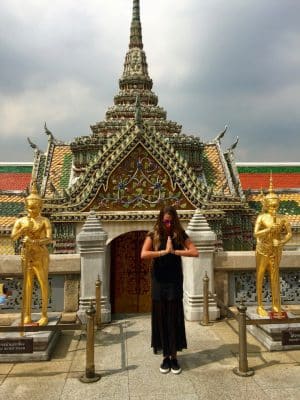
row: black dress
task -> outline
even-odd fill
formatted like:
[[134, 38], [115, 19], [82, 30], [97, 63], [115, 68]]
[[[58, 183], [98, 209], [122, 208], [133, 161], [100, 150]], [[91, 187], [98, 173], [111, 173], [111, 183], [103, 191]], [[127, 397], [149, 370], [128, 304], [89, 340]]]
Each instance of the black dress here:
[[[155, 354], [161, 350], [164, 356], [170, 356], [187, 347], [182, 299], [183, 297], [183, 277], [181, 257], [173, 254], [168, 254], [154, 259], [152, 273], [152, 319], [151, 317], [152, 329], [151, 346]], [[172, 240], [174, 250], [180, 250], [184, 248], [177, 244], [175, 239]], [[166, 241], [162, 241], [159, 251], [166, 249]], [[185, 233], [184, 239], [185, 241], [188, 237]]]

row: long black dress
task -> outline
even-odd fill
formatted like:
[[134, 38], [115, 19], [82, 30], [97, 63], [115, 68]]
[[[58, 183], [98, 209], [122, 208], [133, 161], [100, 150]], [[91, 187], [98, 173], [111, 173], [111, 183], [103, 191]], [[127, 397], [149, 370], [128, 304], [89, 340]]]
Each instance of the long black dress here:
[[[187, 348], [187, 344], [185, 330], [183, 306], [182, 300], [183, 296], [183, 277], [181, 257], [173, 254], [168, 254], [154, 259], [152, 273], [152, 329], [151, 346], [155, 354], [162, 351], [164, 357], [176, 354], [177, 351]], [[172, 240], [174, 250], [180, 250], [184, 248], [177, 244], [175, 239]], [[164, 250], [166, 247], [166, 241], [162, 241], [159, 250]], [[184, 239], [185, 241], [188, 237], [185, 233]]]

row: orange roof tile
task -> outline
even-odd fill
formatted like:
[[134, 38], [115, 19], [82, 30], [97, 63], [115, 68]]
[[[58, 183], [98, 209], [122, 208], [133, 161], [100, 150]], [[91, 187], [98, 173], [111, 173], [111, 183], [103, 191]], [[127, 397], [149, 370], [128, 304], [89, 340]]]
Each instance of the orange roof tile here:
[[[204, 148], [204, 168], [207, 181], [208, 185], [212, 183], [216, 191], [220, 191], [226, 182], [226, 176], [224, 173], [224, 168], [220, 158], [220, 155], [217, 146], [214, 144], [207, 144]], [[224, 191], [224, 194], [230, 194], [230, 191], [227, 185]]]
[[17, 218], [17, 217], [4, 216], [0, 216], [0, 227], [12, 227]]
[[50, 180], [56, 188], [56, 189], [60, 189], [60, 183], [63, 173], [64, 160], [66, 155], [72, 154], [72, 153], [69, 146], [67, 145], [56, 145], [53, 153], [52, 160], [48, 177], [49, 178], [47, 182], [46, 192], [46, 196], [47, 196], [51, 195], [50, 184]]
[[[248, 173], [240, 172], [239, 174], [241, 182], [242, 187], [244, 190], [251, 189], [255, 189], [268, 188], [270, 180], [270, 173]], [[300, 188], [300, 173], [273, 173], [272, 175], [273, 183], [273, 187], [278, 189], [293, 188]]]
[[31, 173], [0, 173], [0, 190], [23, 190], [27, 188], [30, 182], [31, 178]]

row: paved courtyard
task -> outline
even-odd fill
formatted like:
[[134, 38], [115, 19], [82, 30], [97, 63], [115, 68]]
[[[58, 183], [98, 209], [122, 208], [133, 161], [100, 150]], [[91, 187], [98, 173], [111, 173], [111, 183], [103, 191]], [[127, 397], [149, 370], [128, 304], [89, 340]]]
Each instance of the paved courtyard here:
[[248, 365], [255, 370], [254, 376], [246, 378], [236, 376], [232, 371], [238, 364], [238, 339], [237, 326], [235, 320], [224, 320], [207, 327], [200, 326], [198, 322], [186, 322], [188, 349], [180, 353], [179, 360], [183, 370], [178, 376], [171, 373], [164, 375], [159, 372], [161, 356], [153, 355], [150, 345], [150, 315], [146, 314], [140, 315], [123, 315], [96, 333], [95, 346], [95, 364], [96, 372], [102, 374], [99, 382], [88, 384], [81, 383], [78, 379], [85, 371], [85, 336], [79, 332], [63, 331], [51, 361], [44, 362], [9, 364], [0, 364], [0, 399], [65, 400], [89, 399], [126, 400], [177, 400], [218, 399], [239, 400], [250, 399], [265, 400], [269, 399], [300, 400], [300, 350], [281, 352], [268, 352], [248, 333]]

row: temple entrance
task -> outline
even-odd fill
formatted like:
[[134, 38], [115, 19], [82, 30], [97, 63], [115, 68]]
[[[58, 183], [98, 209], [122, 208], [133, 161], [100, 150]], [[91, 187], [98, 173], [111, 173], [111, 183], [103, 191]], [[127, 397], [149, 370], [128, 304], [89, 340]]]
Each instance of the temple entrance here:
[[140, 255], [141, 250], [147, 231], [135, 231], [123, 234], [118, 237], [111, 242], [111, 299], [112, 313], [136, 313], [151, 312], [151, 260], [141, 260]]

